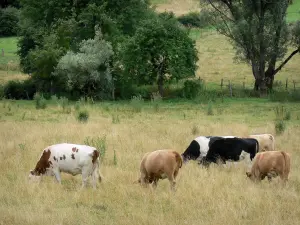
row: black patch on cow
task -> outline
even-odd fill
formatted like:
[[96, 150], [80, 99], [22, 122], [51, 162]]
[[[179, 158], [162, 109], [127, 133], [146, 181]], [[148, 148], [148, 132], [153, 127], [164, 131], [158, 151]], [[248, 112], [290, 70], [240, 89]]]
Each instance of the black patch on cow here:
[[62, 160], [62, 157], [60, 157], [60, 160]]
[[209, 149], [213, 143], [217, 140], [225, 139], [223, 137], [215, 136], [207, 136], [209, 137], [206, 137], [210, 139], [208, 145]]
[[52, 163], [53, 162], [49, 161], [49, 164], [52, 165]]
[[71, 158], [74, 159], [75, 159], [75, 158], [74, 154], [71, 154]]
[[67, 159], [66, 158], [65, 154], [64, 156], [63, 154], [63, 160]]
[[200, 146], [198, 142], [194, 140], [193, 140], [185, 151], [182, 155], [183, 159], [186, 160], [196, 160], [200, 155]]
[[214, 141], [211, 145], [206, 156], [203, 160], [207, 163], [213, 162], [216, 163], [219, 158], [224, 164], [228, 160], [238, 161], [242, 152], [243, 151], [244, 151], [250, 154], [250, 159], [252, 160], [256, 154], [258, 149], [258, 143], [256, 139], [248, 138], [222, 138]]
[[57, 160], [55, 156], [54, 155], [53, 158], [56, 162]]

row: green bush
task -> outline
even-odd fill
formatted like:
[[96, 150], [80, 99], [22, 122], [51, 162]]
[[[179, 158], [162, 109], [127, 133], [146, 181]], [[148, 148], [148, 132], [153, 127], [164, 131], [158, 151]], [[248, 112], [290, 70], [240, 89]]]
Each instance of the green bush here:
[[0, 9], [0, 37], [3, 36], [13, 36], [17, 35], [18, 29], [19, 14], [19, 10], [13, 7], [8, 7], [6, 8]]
[[82, 123], [86, 123], [88, 121], [89, 117], [89, 112], [86, 110], [79, 110], [81, 111], [77, 112], [76, 118], [78, 121]]
[[36, 93], [34, 96], [34, 98], [36, 109], [45, 109], [47, 105], [46, 99], [44, 98], [42, 94]]
[[275, 131], [277, 135], [280, 135], [281, 134], [285, 131], [286, 127], [285, 122], [282, 120], [276, 120], [275, 123]]
[[185, 26], [193, 27], [202, 28], [209, 26], [210, 18], [208, 12], [204, 11], [200, 12], [191, 12], [187, 14], [183, 15], [182, 15], [177, 18], [179, 22]]
[[182, 92], [183, 97], [190, 99], [193, 99], [197, 97], [200, 93], [204, 86], [202, 80], [198, 79], [196, 80], [187, 80], [184, 82], [184, 86]]
[[23, 81], [10, 81], [4, 85], [4, 87], [3, 94], [5, 98], [10, 99], [17, 99], [15, 100], [24, 99], [33, 99], [33, 97], [36, 91], [36, 87], [32, 80], [30, 79]]

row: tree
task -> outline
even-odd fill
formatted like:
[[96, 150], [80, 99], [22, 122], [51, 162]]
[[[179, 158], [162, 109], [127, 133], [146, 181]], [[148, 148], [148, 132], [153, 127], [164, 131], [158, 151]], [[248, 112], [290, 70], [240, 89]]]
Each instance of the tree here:
[[286, 12], [288, 5], [288, 0], [245, 0], [241, 1], [227, 0], [205, 0], [206, 10], [210, 11], [213, 24], [217, 29], [217, 31], [226, 36], [230, 39], [236, 48], [237, 58], [250, 64], [252, 68], [252, 72], [255, 79], [255, 90], [259, 90], [265, 92], [267, 88], [272, 89], [274, 77], [293, 56], [300, 51], [300, 44], [295, 46], [295, 50], [276, 68], [276, 63], [284, 58], [286, 54], [288, 46], [297, 42], [291, 41], [296, 38], [290, 39], [288, 27], [286, 21]]
[[65, 81], [67, 85], [67, 89], [71, 91], [78, 91], [86, 96], [97, 98], [105, 98], [109, 95], [111, 96], [113, 84], [109, 65], [113, 52], [111, 44], [103, 40], [100, 30], [97, 30], [94, 39], [85, 40], [81, 42], [79, 48], [79, 52], [76, 53], [72, 51], [69, 51], [60, 59], [53, 75]]
[[19, 11], [17, 8], [11, 7], [9, 5], [9, 7], [1, 9], [0, 7], [0, 37], [3, 36], [13, 36], [17, 34], [18, 28], [19, 15]]
[[144, 21], [142, 25], [137, 30], [135, 34], [124, 47], [123, 58], [123, 64], [125, 73], [138, 84], [151, 84], [156, 81], [160, 95], [163, 96], [163, 87], [166, 80], [173, 79], [177, 80], [195, 75], [197, 57], [197, 53], [194, 41], [190, 39], [186, 31], [180, 27], [177, 21], [172, 14], [163, 13], [159, 16], [154, 16], [153, 19]]

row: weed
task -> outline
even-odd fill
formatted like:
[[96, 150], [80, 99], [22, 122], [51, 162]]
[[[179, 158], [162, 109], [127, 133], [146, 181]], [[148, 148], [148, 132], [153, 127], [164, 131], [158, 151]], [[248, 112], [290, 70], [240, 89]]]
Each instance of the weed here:
[[286, 125], [284, 121], [282, 120], [278, 120], [276, 121], [275, 122], [275, 130], [277, 135], [278, 135], [282, 134], [285, 130], [286, 129]]
[[120, 122], [120, 120], [118, 114], [112, 114], [112, 123], [115, 124], [119, 124]]
[[72, 113], [71, 112], [71, 106], [70, 106], [68, 98], [64, 97], [62, 97], [59, 99], [59, 103], [62, 109], [62, 112], [68, 114]]
[[86, 137], [84, 141], [84, 144], [95, 147], [99, 152], [102, 160], [105, 158], [106, 150], [106, 136], [102, 136], [104, 137], [96, 137], [92, 138], [90, 137]]
[[113, 163], [116, 167], [117, 164], [117, 160], [116, 151], [114, 149], [114, 154]]
[[77, 115], [76, 113], [76, 118], [79, 122], [84, 123], [86, 123], [88, 121], [89, 117], [89, 112], [86, 110], [80, 110], [82, 111], [78, 111]]
[[18, 145], [20, 149], [24, 151], [26, 147], [26, 145], [21, 143], [21, 144]]
[[197, 126], [195, 125], [193, 125], [192, 129], [192, 133], [193, 135], [197, 135], [199, 132], [199, 130]]
[[139, 96], [133, 96], [131, 99], [130, 104], [134, 113], [135, 112], [137, 113], [142, 111], [142, 105], [144, 101], [141, 95], [137, 95]]
[[210, 115], [208, 116], [214, 115], [212, 102], [210, 101], [208, 104], [207, 111], [207, 115]]
[[47, 105], [46, 99], [42, 96], [44, 95], [42, 95], [37, 92], [34, 96], [35, 103], [36, 109], [45, 109]]

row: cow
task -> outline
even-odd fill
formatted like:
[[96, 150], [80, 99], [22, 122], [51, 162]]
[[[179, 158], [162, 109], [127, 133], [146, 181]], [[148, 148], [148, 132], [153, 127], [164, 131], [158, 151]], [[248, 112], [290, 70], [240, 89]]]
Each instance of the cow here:
[[255, 138], [259, 143], [259, 152], [266, 151], [275, 151], [275, 139], [273, 135], [269, 134], [257, 134], [255, 135], [249, 135], [249, 138]]
[[140, 176], [137, 182], [143, 185], [147, 187], [151, 182], [154, 189], [157, 187], [158, 180], [168, 178], [172, 191], [176, 191], [175, 190], [176, 181], [175, 180], [181, 167], [183, 162], [180, 154], [174, 150], [168, 149], [164, 149], [162, 150], [158, 150], [151, 152], [146, 153], [143, 157], [140, 164]]
[[185, 163], [190, 160], [201, 160], [207, 153], [212, 143], [217, 140], [224, 138], [233, 138], [236, 136], [199, 136], [194, 139], [187, 148], [182, 154], [183, 162]]
[[212, 162], [216, 164], [219, 159], [224, 165], [229, 160], [234, 161], [238, 161], [244, 158], [242, 155], [243, 152], [250, 154], [250, 160], [252, 160], [255, 156], [258, 151], [259, 147], [259, 144], [257, 140], [252, 138], [238, 138], [234, 137], [236, 138], [221, 138], [214, 141], [209, 148], [209, 149], [206, 155], [202, 160], [200, 163], [202, 163], [207, 166]]
[[42, 176], [54, 176], [59, 184], [61, 184], [61, 179], [60, 172], [64, 172], [70, 174], [74, 176], [78, 174], [82, 174], [82, 187], [86, 187], [88, 178], [91, 175], [93, 188], [96, 188], [97, 179], [101, 183], [102, 178], [99, 172], [99, 153], [96, 148], [90, 146], [67, 143], [61, 143], [49, 146], [44, 149], [34, 169], [30, 171], [29, 178], [31, 180], [36, 180], [40, 181], [42, 178]]
[[273, 177], [275, 177], [279, 175], [281, 179], [285, 182], [289, 179], [288, 178], [290, 170], [290, 155], [287, 153], [283, 151], [267, 151], [265, 152], [261, 152], [256, 155], [250, 172], [246, 172], [246, 175], [253, 181], [260, 181], [264, 179], [267, 175], [269, 181], [271, 181]]

